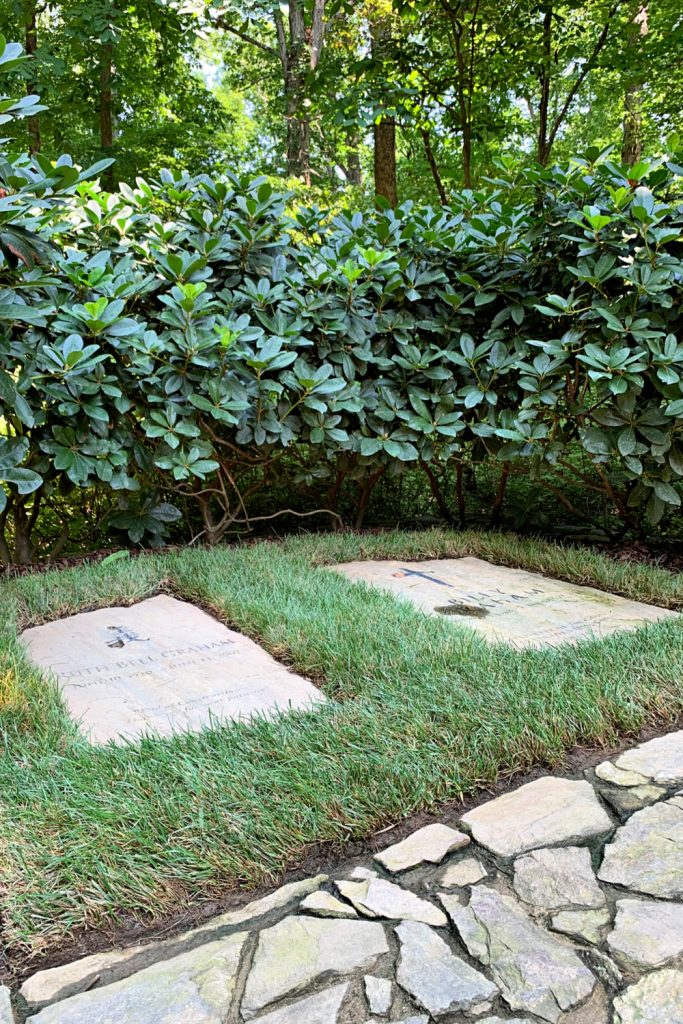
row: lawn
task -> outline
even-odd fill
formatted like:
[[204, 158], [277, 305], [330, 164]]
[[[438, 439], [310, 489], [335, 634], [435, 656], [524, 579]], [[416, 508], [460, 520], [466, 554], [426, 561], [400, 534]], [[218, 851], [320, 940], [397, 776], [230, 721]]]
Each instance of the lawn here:
[[[425, 615], [406, 603], [324, 570], [326, 564], [366, 557], [434, 558], [470, 554], [588, 584], [670, 608], [683, 608], [683, 579], [651, 566], [616, 562], [593, 552], [496, 535], [436, 531], [416, 534], [331, 535], [207, 551], [192, 550], [26, 577], [2, 585], [0, 596], [0, 876], [5, 945], [24, 958], [54, 947], [73, 926], [111, 924], [125, 915], [163, 915], [208, 895], [275, 882], [286, 867], [295, 865], [313, 842], [336, 844], [364, 836], [419, 809], [432, 808], [495, 779], [499, 772], [561, 762], [564, 750], [577, 743], [604, 744], [647, 723], [674, 720], [683, 710], [683, 623], [672, 620], [636, 631], [554, 650], [520, 652], [484, 641], [465, 626]], [[310, 712], [120, 746], [92, 747], [81, 738], [66, 715], [56, 689], [27, 664], [16, 636], [25, 626], [108, 604], [129, 604], [161, 590], [196, 601], [319, 684], [331, 702]]]

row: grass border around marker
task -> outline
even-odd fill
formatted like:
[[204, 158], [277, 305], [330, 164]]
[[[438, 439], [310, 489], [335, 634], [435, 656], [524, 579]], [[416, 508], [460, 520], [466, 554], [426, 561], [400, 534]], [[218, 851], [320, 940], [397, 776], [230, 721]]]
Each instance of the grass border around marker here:
[[[683, 710], [683, 620], [672, 619], [640, 629], [557, 649], [520, 651], [487, 642], [466, 626], [423, 614], [406, 602], [321, 568], [361, 558], [422, 559], [471, 555], [614, 592], [633, 599], [674, 609], [683, 608], [683, 578], [657, 567], [613, 560], [594, 551], [504, 535], [436, 530], [417, 533], [306, 536], [250, 546], [176, 552], [23, 577], [0, 585], [0, 898], [5, 944], [30, 957], [58, 944], [72, 928], [109, 926], [125, 917], [158, 918], [212, 895], [274, 883], [316, 843], [339, 847], [420, 810], [430, 810], [493, 781], [500, 773], [561, 764], [565, 750], [577, 744], [606, 745], [647, 725], [675, 721]], [[56, 688], [29, 664], [17, 636], [21, 628], [89, 609], [135, 602], [164, 590], [200, 604], [320, 685], [330, 700], [326, 706], [273, 719], [223, 725], [204, 732], [103, 747], [90, 747], [68, 718]]]

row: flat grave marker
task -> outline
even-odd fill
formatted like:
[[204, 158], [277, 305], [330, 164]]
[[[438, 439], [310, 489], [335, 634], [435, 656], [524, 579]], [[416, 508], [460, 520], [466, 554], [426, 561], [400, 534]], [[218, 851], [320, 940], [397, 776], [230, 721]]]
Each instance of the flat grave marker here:
[[353, 581], [362, 581], [408, 600], [426, 612], [448, 618], [454, 622], [470, 626], [492, 641], [504, 641], [518, 648], [554, 646], [592, 637], [603, 637], [616, 631], [633, 629], [645, 624], [677, 616], [675, 612], [634, 601], [596, 589], [549, 578], [536, 573], [495, 565], [475, 556], [414, 562], [390, 560], [382, 561], [356, 561], [331, 567]]
[[162, 735], [185, 730], [198, 731], [211, 725], [211, 719], [247, 719], [257, 713], [271, 714], [324, 701], [324, 695], [306, 679], [288, 670], [251, 639], [232, 630], [196, 606], [162, 594], [129, 607], [111, 607], [83, 613], [27, 629], [21, 636], [32, 661], [57, 679], [69, 709], [94, 744], [122, 737], [134, 738], [149, 730]]

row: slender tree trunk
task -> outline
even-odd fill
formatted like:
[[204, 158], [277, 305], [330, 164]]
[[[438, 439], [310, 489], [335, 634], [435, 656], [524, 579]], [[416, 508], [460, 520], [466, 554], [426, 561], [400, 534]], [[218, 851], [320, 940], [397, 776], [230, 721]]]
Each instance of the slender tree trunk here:
[[360, 143], [359, 134], [356, 129], [350, 133], [348, 142], [349, 146], [348, 150], [347, 159], [346, 177], [350, 184], [361, 186], [363, 181], [359, 149]]
[[614, 0], [606, 15], [605, 21], [589, 56], [582, 66], [564, 101], [550, 123], [549, 109], [550, 105], [552, 54], [552, 31], [553, 11], [551, 7], [546, 10], [543, 23], [543, 62], [540, 75], [541, 94], [539, 114], [539, 125], [537, 155], [538, 162], [543, 166], [547, 166], [558, 133], [565, 121], [570, 109], [588, 76], [596, 64], [599, 56], [607, 43], [613, 19], [623, 0]]
[[31, 538], [31, 531], [32, 525], [24, 501], [20, 499], [15, 505], [13, 518], [14, 532], [14, 563], [19, 564], [29, 564], [33, 561], [35, 553]]
[[455, 57], [457, 69], [457, 98], [460, 116], [463, 181], [464, 188], [472, 188], [472, 106], [475, 87], [475, 66], [477, 19], [480, 0], [476, 0], [471, 13], [466, 35], [466, 26], [461, 17], [460, 4], [457, 10], [448, 7], [451, 25], [451, 46]]
[[[36, 77], [35, 55], [37, 48], [37, 9], [36, 0], [25, 0], [25, 52], [31, 59], [30, 67], [31, 73], [26, 86], [27, 95], [32, 95], [38, 92]], [[29, 148], [32, 154], [38, 153], [41, 148], [40, 120], [38, 115], [34, 114], [28, 118]]]
[[[632, 168], [640, 159], [642, 154], [642, 105], [644, 81], [641, 73], [629, 81], [625, 93], [621, 158], [623, 163]], [[639, 53], [644, 38], [648, 32], [648, 6], [643, 4], [634, 19], [628, 34], [629, 51], [638, 61]]]
[[[383, 197], [394, 209], [398, 204], [397, 168], [396, 163], [396, 124], [394, 116], [383, 116], [373, 127], [374, 149], [374, 180], [376, 196]], [[387, 18], [371, 23], [372, 54], [377, 61], [381, 63], [391, 36], [391, 27]]]
[[540, 73], [540, 91], [539, 124], [537, 144], [537, 160], [542, 166], [546, 166], [550, 153], [548, 133], [551, 72], [552, 24], [553, 12], [550, 6], [546, 10], [543, 22], [543, 61]]
[[[113, 153], [114, 134], [113, 119], [113, 100], [112, 83], [114, 72], [114, 48], [112, 40], [108, 40], [102, 44], [100, 68], [99, 117], [100, 141], [100, 147], [105, 157], [111, 157]], [[114, 186], [113, 171], [111, 167], [103, 173], [102, 180], [104, 187], [111, 191]]]
[[421, 129], [421, 135], [423, 142], [426, 157], [434, 180], [441, 204], [448, 205], [448, 197], [439, 170], [431, 144], [430, 132], [426, 129]]

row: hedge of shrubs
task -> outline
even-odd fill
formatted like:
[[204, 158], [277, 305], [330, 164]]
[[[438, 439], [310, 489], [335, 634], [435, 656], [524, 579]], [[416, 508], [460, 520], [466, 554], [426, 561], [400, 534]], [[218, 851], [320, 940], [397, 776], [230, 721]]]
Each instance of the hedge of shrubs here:
[[334, 215], [321, 209], [289, 209], [289, 195], [275, 191], [267, 181], [170, 174], [107, 194], [64, 158], [56, 168], [3, 152], [0, 160], [0, 367], [2, 526], [16, 539], [14, 557], [30, 557], [30, 532], [44, 498], [73, 489], [107, 488], [121, 493], [120, 521], [136, 540], [158, 538], [177, 515], [175, 494], [197, 504], [206, 541], [215, 542], [248, 520], [249, 496], [281, 479], [332, 510], [342, 482], [353, 478], [359, 487], [359, 513], [380, 474], [419, 467], [445, 514], [453, 515], [441, 485], [444, 467], [489, 459], [500, 464], [503, 484], [510, 465], [522, 463], [560, 496], [569, 477], [605, 495], [624, 522], [645, 510], [652, 522], [679, 502], [683, 465], [683, 343], [679, 342], [683, 280], [683, 170], [672, 155], [627, 168], [593, 151], [561, 168], [501, 166], [501, 175], [480, 191], [462, 191], [447, 210], [413, 206]]

